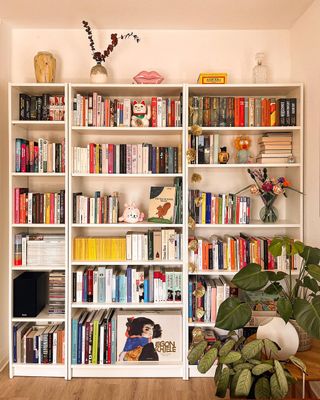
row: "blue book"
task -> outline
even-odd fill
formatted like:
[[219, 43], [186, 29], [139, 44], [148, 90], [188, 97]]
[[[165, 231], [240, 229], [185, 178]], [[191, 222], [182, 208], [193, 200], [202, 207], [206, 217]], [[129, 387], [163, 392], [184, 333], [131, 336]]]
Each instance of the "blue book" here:
[[82, 296], [82, 300], [83, 302], [87, 302], [87, 275], [88, 275], [86, 270], [83, 275], [83, 285]]
[[114, 313], [111, 320], [111, 364], [115, 364], [117, 360], [116, 347], [116, 314]]
[[119, 296], [120, 298], [119, 293], [119, 284], [120, 286], [119, 281], [119, 275], [117, 275], [116, 278], [116, 301], [118, 304], [119, 300]]
[[157, 166], [156, 165], [156, 147], [153, 146], [152, 149], [152, 173], [156, 173]]
[[144, 303], [148, 303], [149, 301], [149, 281], [146, 277], [144, 280]]
[[79, 323], [78, 326], [78, 337], [77, 354], [77, 364], [81, 364], [82, 362], [82, 324]]
[[193, 289], [193, 285], [192, 281], [189, 281], [188, 286], [188, 300], [189, 298], [188, 305], [188, 317], [192, 322], [192, 316], [193, 318], [192, 311], [192, 297]]
[[126, 272], [127, 282], [127, 302], [131, 303], [132, 301], [132, 268], [130, 267], [128, 267]]
[[126, 303], [127, 301], [127, 281], [126, 277], [124, 273], [120, 273], [119, 278], [119, 302], [122, 303]]
[[222, 269], [224, 268], [223, 255], [223, 244], [221, 240], [219, 240], [218, 243], [218, 269]]
[[78, 311], [74, 316], [72, 319], [71, 333], [72, 337], [71, 356], [71, 362], [72, 364], [76, 364], [77, 363], [77, 359], [78, 333], [78, 322], [81, 312], [81, 310], [78, 310]]
[[210, 224], [211, 222], [211, 206], [212, 194], [210, 193], [206, 193], [206, 224]]
[[22, 139], [18, 139], [20, 138], [16, 139], [16, 151], [15, 170], [17, 172], [21, 172], [21, 149]]

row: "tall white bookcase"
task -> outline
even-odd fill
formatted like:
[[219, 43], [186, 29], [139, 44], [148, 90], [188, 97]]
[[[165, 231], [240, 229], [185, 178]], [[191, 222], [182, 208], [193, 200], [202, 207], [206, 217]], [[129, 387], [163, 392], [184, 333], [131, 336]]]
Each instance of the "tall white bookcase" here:
[[[303, 192], [303, 86], [299, 84], [269, 84], [263, 85], [241, 84], [214, 85], [162, 84], [158, 85], [74, 84], [9, 84], [10, 188], [10, 216], [9, 237], [10, 241], [9, 286], [10, 295], [9, 330], [10, 377], [22, 375], [30, 376], [93, 377], [180, 377], [184, 379], [199, 375], [194, 366], [188, 366], [187, 357], [189, 342], [189, 332], [194, 326], [213, 327], [213, 323], [188, 323], [188, 280], [191, 275], [225, 276], [227, 280], [233, 279], [234, 271], [211, 271], [189, 273], [188, 268], [188, 232], [188, 193], [189, 188], [218, 193], [233, 192], [251, 183], [246, 169], [265, 166], [261, 164], [235, 164], [232, 143], [235, 136], [248, 135], [252, 140], [252, 152], [257, 154], [257, 140], [264, 132], [293, 132], [293, 153], [297, 162], [293, 164], [266, 164], [274, 176], [285, 175], [294, 186]], [[72, 273], [86, 262], [73, 262], [73, 238], [77, 236], [101, 236], [124, 235], [131, 230], [145, 232], [149, 229], [169, 226], [144, 222], [137, 224], [74, 224], [72, 217], [72, 193], [82, 191], [91, 196], [97, 189], [103, 193], [120, 192], [120, 213], [125, 202], [134, 201], [147, 215], [150, 186], [172, 185], [174, 178], [179, 176], [183, 180], [183, 224], [173, 226], [183, 234], [183, 258], [179, 261], [105, 262], [87, 263], [87, 265], [138, 265], [148, 268], [152, 265], [159, 265], [168, 268], [172, 267], [183, 272], [183, 284], [182, 303], [97, 304], [91, 303], [74, 303], [72, 297]], [[12, 352], [12, 326], [18, 319], [12, 317], [12, 296], [13, 278], [21, 271], [34, 269], [30, 267], [13, 267], [13, 239], [15, 234], [22, 231], [35, 232], [64, 232], [66, 236], [66, 257], [65, 261], [66, 281], [66, 315], [61, 319], [52, 318], [44, 311], [31, 322], [65, 321], [66, 325], [65, 365], [54, 365], [14, 364]], [[182, 345], [183, 353], [181, 362], [172, 364], [152, 363], [101, 365], [71, 365], [71, 321], [73, 313], [80, 309], [100, 309], [115, 308], [139, 310], [179, 309], [182, 313]], [[203, 128], [204, 133], [216, 132], [220, 134], [220, 146], [227, 146], [231, 156], [228, 164], [201, 165], [187, 164], [186, 153], [190, 128], [188, 124], [188, 103], [191, 96], [228, 96], [297, 97], [297, 127]], [[81, 127], [73, 125], [73, 99], [76, 93], [86, 95], [95, 91], [106, 96], [121, 98], [145, 98], [150, 101], [151, 97], [174, 97], [178, 99], [182, 93], [183, 111], [182, 127], [155, 128], [109, 127]], [[182, 174], [75, 174], [72, 168], [72, 149], [75, 145], [84, 147], [89, 143], [139, 143], [146, 142], [161, 146], [182, 145]], [[215, 235], [237, 234], [241, 231], [256, 235], [272, 236], [278, 234], [286, 234], [297, 239], [303, 239], [303, 197], [291, 191], [288, 199], [278, 198], [276, 206], [281, 216], [276, 224], [265, 224], [259, 221], [258, 213], [263, 204], [257, 197], [252, 204], [252, 218], [250, 225], [197, 225], [192, 234], [206, 238]], [[64, 226], [36, 225], [13, 225], [13, 187], [28, 187], [33, 190], [65, 189], [66, 220]], [[66, 174], [15, 174], [15, 138], [35, 139], [43, 136], [49, 138], [66, 138]], [[65, 122], [19, 121], [19, 93], [38, 94], [65, 94], [66, 104]], [[193, 171], [202, 174], [202, 180], [199, 184], [190, 183]]]
[[[28, 265], [24, 267], [19, 266], [15, 267], [13, 258], [14, 250], [14, 240], [15, 234], [24, 232], [29, 233], [42, 233], [51, 234], [62, 233], [67, 238], [67, 223], [63, 224], [15, 224], [13, 217], [14, 212], [13, 205], [14, 187], [28, 188], [32, 192], [41, 192], [65, 190], [65, 199], [68, 199], [68, 162], [67, 153], [65, 159], [66, 173], [25, 173], [15, 172], [15, 139], [20, 138], [36, 141], [40, 138], [47, 139], [52, 142], [65, 140], [65, 146], [68, 147], [68, 113], [65, 114], [65, 121], [28, 121], [19, 119], [20, 108], [19, 103], [19, 97], [21, 93], [40, 96], [44, 94], [57, 95], [64, 95], [67, 107], [68, 93], [68, 84], [9, 84], [9, 163], [9, 273], [9, 371], [10, 377], [17, 376], [46, 376], [67, 377], [67, 356], [64, 364], [18, 364], [13, 362], [13, 338], [12, 327], [15, 322], [30, 322], [40, 325], [64, 322], [67, 330], [67, 296], [65, 300], [65, 315], [50, 315], [46, 306], [36, 318], [13, 318], [13, 279], [25, 271], [43, 271], [48, 273], [53, 270], [63, 270], [67, 276], [67, 240], [65, 242], [65, 266], [36, 266]], [[65, 280], [65, 291], [68, 292], [67, 280]], [[67, 207], [64, 214], [67, 221], [68, 215]]]

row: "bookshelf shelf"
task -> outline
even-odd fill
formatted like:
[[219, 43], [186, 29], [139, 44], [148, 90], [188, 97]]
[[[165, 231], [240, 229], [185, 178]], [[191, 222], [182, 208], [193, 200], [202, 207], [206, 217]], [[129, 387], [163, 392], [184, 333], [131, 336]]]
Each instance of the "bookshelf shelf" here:
[[[204, 127], [204, 126], [200, 128], [202, 128], [203, 132], [223, 132], [223, 135], [229, 134], [232, 135], [237, 135], [239, 131], [240, 132], [244, 132], [247, 134], [254, 134], [261, 135], [262, 133], [271, 132], [289, 132], [302, 130], [300, 126], [278, 126], [250, 127]], [[188, 127], [188, 130], [191, 130], [191, 127]]]
[[41, 323], [56, 322], [54, 323], [61, 322], [65, 322], [67, 316], [63, 315], [57, 315], [49, 314], [48, 309], [46, 306], [36, 317], [16, 317], [12, 318], [12, 322], [34, 322]]
[[74, 135], [74, 133], [85, 135], [128, 135], [128, 137], [132, 135], [137, 136], [137, 135], [142, 136], [157, 135], [161, 134], [162, 135], [181, 135], [183, 127], [163, 127], [147, 128], [125, 127], [84, 127], [74, 126], [71, 128]]
[[153, 260], [147, 261], [136, 261], [128, 260], [126, 261], [74, 261], [70, 264], [73, 266], [80, 266], [85, 265], [96, 266], [103, 265], [116, 266], [129, 265], [150, 266], [165, 266], [170, 267], [170, 266], [174, 267], [179, 266], [180, 268], [183, 264], [183, 261], [151, 261]]
[[34, 178], [51, 177], [64, 177], [67, 175], [64, 173], [19, 173], [15, 172], [11, 174], [14, 177], [30, 177]]
[[240, 227], [240, 230], [247, 229], [260, 228], [265, 229], [288, 228], [299, 228], [302, 226], [298, 223], [291, 223], [284, 221], [278, 221], [275, 223], [264, 223], [253, 220], [248, 224], [196, 224], [196, 228], [199, 229], [218, 229], [216, 230], [223, 229], [239, 229]]
[[12, 224], [12, 228], [65, 228], [66, 226], [66, 224], [38, 224], [34, 223], [32, 224]]
[[215, 327], [215, 323], [213, 322], [206, 323], [204, 322], [190, 322], [188, 323], [189, 327], [198, 327], [209, 328], [213, 328]]
[[59, 265], [60, 266], [51, 265], [53, 266], [26, 266], [12, 267], [12, 271], [50, 271], [54, 270], [59, 271], [65, 271], [67, 267], [63, 266]]
[[27, 363], [29, 364], [19, 363], [13, 363], [12, 367], [14, 376], [23, 376], [46, 377], [65, 377], [66, 373], [66, 366], [62, 364], [35, 364]]
[[110, 229], [115, 228], [119, 229], [124, 228], [136, 229], [139, 228], [147, 229], [158, 228], [183, 228], [183, 224], [165, 224], [145, 223], [140, 223], [132, 224], [128, 223], [106, 224], [72, 224], [72, 228], [85, 228], [92, 227], [101, 229], [110, 228]]
[[72, 303], [72, 308], [98, 309], [107, 309], [111, 308], [118, 309], [134, 309], [132, 310], [139, 309], [150, 309], [154, 310], [159, 309], [180, 309], [183, 307], [183, 303], [179, 302], [173, 302], [171, 303]]
[[[238, 271], [236, 270], [232, 271], [226, 270], [228, 271], [222, 270], [210, 270], [208, 271], [204, 270], [206, 271], [201, 271], [189, 272], [189, 275], [192, 276], [202, 275], [205, 276], [214, 276], [218, 275], [227, 276], [234, 276]], [[299, 273], [298, 271], [294, 270], [290, 272], [293, 275], [298, 275]], [[272, 270], [275, 272], [277, 272], [277, 270]], [[289, 271], [287, 271], [285, 272], [289, 274]]]
[[149, 178], [153, 178], [151, 179], [158, 178], [170, 178], [181, 177], [184, 175], [180, 174], [90, 174], [86, 174], [72, 173], [72, 177], [80, 177], [101, 178], [111, 178], [122, 179], [120, 178], [127, 179], [136, 179], [143, 178], [141, 179]]
[[64, 130], [66, 123], [65, 121], [34, 121], [18, 120], [14, 120], [11, 122], [13, 127], [24, 128], [22, 129], [29, 130], [49, 130], [47, 129], [54, 130]]
[[298, 163], [283, 163], [275, 164], [277, 163], [269, 164], [263, 164], [254, 163], [250, 164], [189, 164], [188, 167], [190, 169], [214, 169], [218, 168], [219, 169], [238, 168], [242, 169], [253, 168], [300, 168], [302, 164]]

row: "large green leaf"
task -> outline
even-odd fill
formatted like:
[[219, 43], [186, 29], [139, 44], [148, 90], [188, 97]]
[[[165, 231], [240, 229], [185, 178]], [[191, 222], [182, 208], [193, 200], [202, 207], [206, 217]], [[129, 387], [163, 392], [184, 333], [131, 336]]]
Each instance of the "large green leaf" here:
[[276, 256], [280, 256], [282, 252], [283, 242], [282, 238], [276, 237], [274, 237], [269, 246], [269, 250], [272, 255], [276, 257]]
[[292, 305], [290, 300], [286, 298], [279, 298], [277, 302], [277, 310], [283, 320], [287, 323], [292, 316], [293, 310]]
[[295, 299], [293, 307], [293, 313], [296, 320], [300, 327], [301, 327], [311, 336], [320, 339], [320, 296], [315, 296], [310, 303], [306, 300], [302, 299]]
[[215, 371], [214, 380], [216, 385], [220, 378], [223, 366], [223, 364], [219, 364], [218, 362], [218, 365]]
[[307, 265], [313, 264], [318, 265], [319, 265], [320, 259], [320, 249], [311, 247], [309, 246], [305, 246], [303, 251], [301, 255], [305, 261]]
[[320, 267], [319, 265], [311, 264], [307, 266], [306, 269], [309, 274], [319, 282], [320, 282]]
[[289, 359], [290, 361], [304, 372], [306, 372], [306, 366], [302, 360], [297, 357], [296, 357], [292, 355], [292, 356], [289, 357]]
[[[280, 346], [276, 343], [270, 340], [271, 339], [264, 338], [263, 341], [266, 352], [269, 357], [277, 355], [278, 351], [281, 349]], [[268, 354], [269, 353], [271, 354]], [[273, 363], [272, 364], [273, 366]]]
[[232, 281], [236, 286], [243, 290], [251, 291], [255, 291], [261, 289], [267, 284], [268, 280], [268, 275], [266, 271], [262, 271], [260, 265], [254, 263], [250, 263], [244, 268], [239, 271], [234, 277]]
[[244, 362], [246, 363], [241, 363], [234, 366], [234, 370], [237, 371], [241, 371], [243, 369], [249, 369], [251, 370], [254, 366], [250, 363], [248, 362]]
[[317, 293], [319, 291], [319, 287], [316, 279], [312, 278], [308, 277], [310, 276], [305, 276], [303, 280], [303, 286], [309, 289], [314, 293]]
[[254, 389], [255, 398], [258, 400], [265, 400], [270, 398], [271, 393], [270, 388], [270, 384], [268, 378], [264, 377], [262, 377], [258, 379], [255, 385], [255, 391]]
[[219, 362], [223, 364], [230, 364], [240, 360], [241, 358], [241, 353], [237, 351], [230, 351], [226, 356], [222, 357], [220, 357]]
[[236, 343], [237, 342], [233, 339], [229, 339], [231, 340], [226, 341], [222, 347], [220, 348], [219, 352], [219, 356], [226, 356], [234, 347]]
[[249, 369], [245, 369], [241, 371], [241, 372], [238, 379], [235, 390], [235, 395], [238, 397], [247, 397], [249, 394], [251, 387], [252, 383], [252, 379], [251, 372]]
[[235, 396], [235, 390], [238, 380], [238, 379], [240, 375], [242, 370], [238, 370], [240, 371], [236, 371], [235, 375], [232, 376], [230, 387], [230, 398], [234, 398]]
[[251, 317], [252, 311], [249, 305], [241, 302], [238, 298], [233, 297], [229, 297], [220, 305], [216, 321], [216, 327], [227, 330], [232, 330], [241, 328], [247, 324]]
[[266, 294], [271, 295], [278, 296], [283, 290], [283, 288], [279, 282], [274, 282], [270, 284], [264, 291]]
[[243, 347], [241, 351], [243, 358], [247, 360], [253, 358], [262, 350], [263, 346], [263, 340], [261, 339], [257, 339], [250, 342]]
[[252, 370], [252, 374], [257, 376], [262, 374], [267, 371], [271, 370], [274, 367], [268, 364], [263, 363], [259, 365], [256, 365]]
[[287, 379], [284, 372], [283, 368], [281, 364], [278, 360], [274, 360], [274, 365], [276, 374], [280, 388], [281, 391], [284, 396], [287, 395], [288, 391], [288, 384]]
[[219, 351], [215, 348], [212, 348], [201, 358], [197, 368], [200, 373], [205, 374], [212, 366], [217, 358], [218, 352]]
[[230, 373], [229, 369], [228, 367], [224, 367], [221, 373], [220, 378], [217, 384], [216, 395], [217, 397], [224, 398], [226, 395], [227, 389], [229, 385]]
[[267, 271], [268, 277], [270, 281], [274, 282], [276, 281], [280, 281], [284, 279], [288, 274], [282, 271], [275, 272], [273, 271]]
[[304, 245], [301, 241], [294, 241], [294, 243], [292, 245], [292, 250], [293, 254], [300, 253], [298, 254], [302, 254], [305, 246]]
[[194, 347], [193, 347], [189, 353], [187, 359], [188, 357], [189, 364], [193, 365], [197, 363], [198, 361], [202, 356], [207, 346], [207, 342], [204, 340], [203, 340]]
[[285, 395], [282, 393], [277, 377], [275, 373], [271, 376], [270, 380], [271, 398], [274, 399], [283, 399]]

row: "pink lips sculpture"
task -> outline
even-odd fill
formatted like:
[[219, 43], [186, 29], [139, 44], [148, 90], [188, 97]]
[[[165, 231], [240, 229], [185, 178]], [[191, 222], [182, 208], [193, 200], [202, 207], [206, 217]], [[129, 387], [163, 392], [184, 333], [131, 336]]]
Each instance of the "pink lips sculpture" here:
[[151, 72], [146, 71], [142, 71], [132, 78], [138, 84], [159, 84], [163, 81], [164, 77], [163, 77], [158, 73], [155, 71], [149, 71]]

